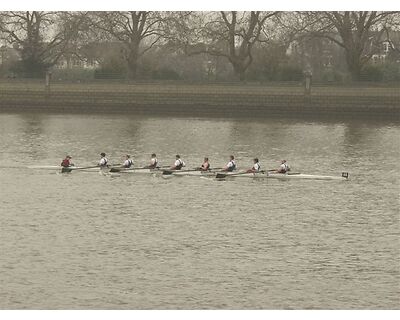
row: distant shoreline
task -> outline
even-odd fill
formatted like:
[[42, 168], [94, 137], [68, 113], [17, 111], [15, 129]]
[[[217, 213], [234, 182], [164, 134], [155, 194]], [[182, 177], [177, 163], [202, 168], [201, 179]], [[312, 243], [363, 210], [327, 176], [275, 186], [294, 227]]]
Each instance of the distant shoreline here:
[[310, 95], [305, 94], [301, 84], [234, 84], [230, 83], [222, 84], [189, 84], [169, 82], [163, 83], [117, 83], [113, 82], [83, 83], [55, 83], [46, 88], [43, 81], [9, 81], [1, 80], [0, 85], [0, 112], [46, 112], [91, 113], [129, 113], [163, 115], [200, 116], [254, 117], [277, 116], [295, 116], [332, 115], [372, 117], [398, 117], [400, 113], [400, 88], [368, 85], [362, 86], [313, 86]]

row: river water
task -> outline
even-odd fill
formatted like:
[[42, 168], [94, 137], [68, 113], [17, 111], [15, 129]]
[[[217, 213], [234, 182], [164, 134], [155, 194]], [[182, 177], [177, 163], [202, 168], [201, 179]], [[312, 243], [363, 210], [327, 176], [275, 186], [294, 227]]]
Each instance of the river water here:
[[[238, 120], [99, 115], [0, 114], [0, 177], [1, 181], [0, 286], [0, 309], [375, 309], [400, 308], [399, 176], [400, 168], [400, 125], [398, 121], [273, 119]], [[200, 165], [203, 157], [208, 156], [212, 165], [218, 167], [226, 163], [230, 154], [235, 154], [239, 168], [248, 168], [257, 155], [264, 169], [275, 168], [283, 157], [287, 159], [294, 171], [331, 175], [349, 171], [350, 181], [274, 180], [233, 179], [224, 181], [194, 177], [175, 177], [171, 179], [145, 175], [102, 176], [97, 173], [83, 172], [60, 174], [50, 171], [25, 169], [26, 165], [58, 165], [66, 154], [71, 154], [76, 165], [97, 164], [100, 152], [106, 152], [111, 163], [120, 163], [126, 153], [132, 154], [136, 165], [144, 165], [155, 151], [162, 165], [170, 165], [178, 152], [190, 168]]]

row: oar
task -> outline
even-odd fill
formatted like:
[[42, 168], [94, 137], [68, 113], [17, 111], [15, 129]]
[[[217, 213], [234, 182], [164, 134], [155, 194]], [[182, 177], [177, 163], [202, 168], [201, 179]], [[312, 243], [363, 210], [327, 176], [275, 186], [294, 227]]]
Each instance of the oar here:
[[111, 167], [110, 172], [117, 172], [124, 171], [135, 170], [152, 169], [169, 168], [169, 166], [158, 167], [154, 168], [150, 168], [147, 166], [143, 166], [145, 167], [138, 167], [126, 168], [120, 167], [122, 168], [112, 168]]
[[218, 173], [216, 174], [216, 178], [221, 179], [226, 178], [228, 176], [235, 176], [244, 174], [249, 173], [266, 173], [272, 171], [276, 171], [273, 169], [269, 170], [263, 170], [256, 172], [258, 171], [252, 172], [247, 172], [247, 171], [230, 174], [226, 173]]
[[220, 167], [218, 168], [211, 168], [205, 171], [215, 171], [224, 169], [224, 167]]
[[264, 173], [273, 172], [274, 171], [278, 171], [275, 169], [270, 169], [266, 170], [261, 170], [258, 172]]
[[67, 172], [71, 172], [73, 170], [79, 170], [86, 169], [97, 168], [100, 166], [98, 165], [94, 166], [83, 167], [75, 168], [74, 166], [68, 167], [63, 167], [61, 171], [62, 173]]
[[163, 170], [162, 174], [165, 175], [170, 175], [174, 173], [172, 172], [185, 172], [200, 171], [198, 168], [193, 168], [195, 169], [179, 170]]

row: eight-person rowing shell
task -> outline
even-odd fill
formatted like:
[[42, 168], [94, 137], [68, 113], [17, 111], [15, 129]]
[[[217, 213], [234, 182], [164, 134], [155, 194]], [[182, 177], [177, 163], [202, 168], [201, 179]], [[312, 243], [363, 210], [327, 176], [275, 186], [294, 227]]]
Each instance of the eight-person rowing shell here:
[[[169, 169], [177, 172], [171, 172], [168, 174], [185, 175], [197, 175], [194, 171], [202, 171], [197, 174], [206, 174], [210, 176], [216, 175], [216, 179], [220, 175], [224, 176], [223, 178], [230, 176], [251, 177], [255, 177], [254, 173], [268, 173], [266, 174], [258, 174], [255, 176], [262, 178], [277, 178], [281, 179], [294, 178], [310, 179], [331, 180], [348, 180], [349, 174], [343, 171], [341, 176], [310, 175], [310, 174], [295, 173], [287, 174], [290, 170], [290, 167], [286, 160], [282, 160], [278, 169], [268, 170], [261, 170], [261, 166], [258, 158], [253, 158], [253, 167], [243, 172], [233, 173], [232, 171], [236, 170], [236, 163], [233, 155], [230, 156], [230, 160], [224, 168], [217, 168], [211, 169], [208, 157], [205, 157], [202, 166], [194, 169], [179, 171], [186, 166], [184, 161], [180, 158], [177, 154], [175, 164]], [[92, 171], [86, 169], [93, 169], [97, 168], [104, 169], [109, 167], [105, 152], [100, 154], [101, 158], [97, 166], [81, 167], [75, 167], [71, 161], [72, 157], [67, 155], [61, 164], [62, 170], [61, 172], [66, 173], [70, 172], [73, 170], [81, 170]], [[158, 161], [154, 152], [151, 156], [151, 161], [149, 166], [136, 169], [158, 169]], [[120, 167], [129, 168], [133, 166], [133, 162], [129, 155], [126, 155], [126, 159], [122, 166]], [[44, 169], [56, 169], [60, 167], [56, 166], [34, 166], [35, 168]], [[112, 167], [109, 171], [114, 172], [113, 170], [122, 170], [117, 168]], [[218, 173], [217, 170], [226, 171], [226, 174]], [[153, 173], [153, 170], [149, 170], [145, 173]], [[130, 173], [135, 173], [137, 170], [131, 170]], [[161, 171], [163, 174], [169, 170]]]
[[187, 165], [185, 163], [180, 157], [181, 156], [177, 154], [176, 156], [176, 160], [174, 164], [170, 169], [171, 170], [180, 170]]

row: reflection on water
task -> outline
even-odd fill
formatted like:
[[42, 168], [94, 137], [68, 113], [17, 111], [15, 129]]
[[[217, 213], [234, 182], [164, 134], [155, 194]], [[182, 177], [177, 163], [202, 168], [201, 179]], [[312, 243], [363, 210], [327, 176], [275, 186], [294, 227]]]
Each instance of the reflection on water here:
[[[3, 186], [1, 191], [0, 276], [0, 308], [99, 309], [203, 309], [358, 308], [399, 308], [399, 186], [400, 124], [393, 122], [275, 119], [238, 120], [91, 115], [0, 114], [0, 178]], [[198, 166], [206, 155], [214, 167], [225, 165], [230, 154], [235, 154], [239, 168], [250, 168], [253, 156], [259, 157], [264, 169], [276, 167], [280, 159], [286, 158], [296, 171], [336, 175], [344, 171], [350, 172], [351, 181], [281, 181], [240, 179], [224, 181], [190, 177], [167, 179], [144, 175], [129, 175], [112, 178], [84, 172], [62, 175], [47, 171], [22, 169], [31, 164], [55, 165], [68, 153], [79, 166], [95, 164], [104, 150], [112, 163], [120, 162], [126, 153], [131, 153], [137, 165], [144, 165], [154, 151], [163, 165], [170, 165], [179, 152], [189, 168]]]

